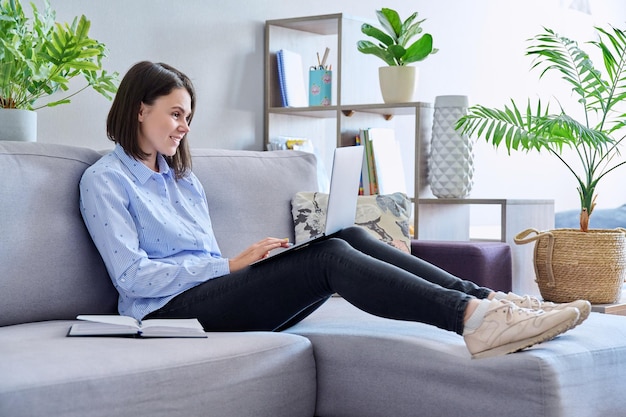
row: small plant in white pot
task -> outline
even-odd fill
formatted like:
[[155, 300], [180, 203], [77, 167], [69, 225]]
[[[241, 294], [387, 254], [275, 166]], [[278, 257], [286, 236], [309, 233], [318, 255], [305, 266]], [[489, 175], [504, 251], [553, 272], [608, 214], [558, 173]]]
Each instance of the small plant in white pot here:
[[[418, 77], [417, 68], [408, 64], [422, 61], [432, 54], [436, 53], [439, 49], [433, 48], [433, 36], [428, 33], [420, 34], [423, 30], [421, 26], [425, 19], [416, 21], [418, 13], [416, 11], [403, 21], [395, 10], [388, 8], [383, 8], [375, 12], [383, 29], [377, 28], [365, 22], [361, 27], [361, 32], [375, 39], [379, 42], [376, 44], [368, 40], [361, 40], [357, 42], [357, 49], [364, 54], [372, 54], [383, 60], [388, 65], [379, 68], [379, 78], [383, 100], [387, 103], [407, 102], [412, 101]], [[414, 43], [409, 43], [412, 39], [421, 34]]]
[[[51, 8], [47, 0], [41, 13], [32, 2], [33, 19], [27, 18], [19, 0], [0, 0], [0, 140], [36, 140], [36, 115], [35, 111], [43, 107], [51, 107], [70, 102], [71, 97], [88, 88], [92, 88], [110, 100], [116, 89], [117, 73], [109, 73], [102, 68], [102, 60], [106, 55], [105, 45], [89, 37], [90, 21], [83, 15], [74, 19], [71, 24], [55, 22], [56, 14]], [[70, 92], [70, 80], [81, 75], [87, 84], [73, 92]], [[27, 130], [23, 138], [18, 137], [21, 126]], [[17, 124], [23, 116], [26, 120], [24, 126]], [[41, 104], [41, 99], [49, 98], [48, 102]]]
[[[540, 78], [547, 73], [556, 73], [568, 84], [579, 105], [582, 116], [577, 119], [567, 114], [562, 106], [554, 113], [540, 100], [520, 106], [513, 100], [501, 110], [478, 105], [470, 107], [467, 115], [460, 118], [456, 127], [463, 133], [484, 138], [496, 147], [505, 146], [507, 150], [544, 151], [557, 158], [576, 179], [581, 208], [580, 229], [557, 229], [540, 233], [532, 229], [520, 233], [516, 238], [517, 243], [536, 241], [534, 256], [538, 283], [543, 297], [552, 301], [563, 302], [583, 297], [594, 303], [612, 303], [619, 297], [621, 287], [626, 277], [626, 229], [588, 229], [588, 221], [596, 204], [596, 189], [599, 182], [608, 174], [626, 164], [620, 153], [620, 145], [626, 138], [626, 115], [624, 106], [626, 102], [626, 31], [615, 28], [604, 29], [597, 27], [598, 39], [587, 43], [598, 48], [604, 64], [604, 73], [595, 67], [588, 54], [574, 41], [545, 28], [543, 32], [530, 39], [531, 43], [525, 54], [534, 57], [532, 69], [541, 69]], [[575, 156], [563, 154], [564, 149], [570, 150]]]

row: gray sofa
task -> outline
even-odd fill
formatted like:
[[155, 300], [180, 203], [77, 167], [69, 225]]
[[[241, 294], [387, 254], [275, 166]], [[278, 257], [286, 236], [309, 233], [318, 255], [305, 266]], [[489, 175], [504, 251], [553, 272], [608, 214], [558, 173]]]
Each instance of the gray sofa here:
[[[626, 318], [592, 313], [586, 323], [555, 340], [517, 354], [472, 361], [460, 336], [421, 324], [381, 319], [357, 310], [338, 297], [333, 297], [310, 317], [283, 333], [211, 333], [207, 339], [70, 338], [65, 335], [77, 314], [115, 314], [117, 296], [83, 224], [78, 209], [78, 180], [83, 171], [101, 155], [93, 150], [49, 144], [0, 142], [0, 397], [0, 416], [343, 416], [581, 416], [626, 415], [626, 399], [621, 385], [626, 377]], [[194, 169], [207, 191], [216, 234], [225, 256], [236, 253], [254, 240], [269, 235], [294, 237], [289, 202], [294, 192], [316, 189], [315, 159], [311, 155], [290, 151], [268, 152], [213, 150], [194, 150]]]

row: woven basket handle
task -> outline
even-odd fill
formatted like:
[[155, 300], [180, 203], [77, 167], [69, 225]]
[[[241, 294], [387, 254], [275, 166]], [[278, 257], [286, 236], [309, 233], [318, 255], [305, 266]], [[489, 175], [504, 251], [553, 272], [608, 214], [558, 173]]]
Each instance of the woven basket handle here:
[[[552, 263], [554, 243], [554, 235], [549, 231], [538, 232], [538, 230], [530, 228], [532, 229], [527, 229], [517, 234], [514, 238], [514, 242], [517, 244], [524, 244], [536, 241], [543, 237], [547, 237], [548, 239], [546, 258], [546, 269], [548, 277], [547, 286], [552, 287], [556, 286], [553, 270]], [[535, 262], [535, 274], [537, 278], [539, 274], [537, 270], [536, 260]], [[536, 259], [536, 252], [537, 248], [535, 245], [535, 261]], [[534, 233], [536, 236], [528, 236]], [[624, 230], [626, 234], [626, 229], [624, 229]]]

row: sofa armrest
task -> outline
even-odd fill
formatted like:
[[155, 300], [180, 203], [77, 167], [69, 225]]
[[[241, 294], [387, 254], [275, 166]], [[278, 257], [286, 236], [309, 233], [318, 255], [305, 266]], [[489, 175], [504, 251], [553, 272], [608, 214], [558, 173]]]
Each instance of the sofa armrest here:
[[481, 286], [505, 292], [511, 291], [512, 285], [512, 256], [509, 244], [501, 242], [471, 242], [414, 240], [410, 241], [412, 254], [447, 271], [460, 278], [472, 281]]

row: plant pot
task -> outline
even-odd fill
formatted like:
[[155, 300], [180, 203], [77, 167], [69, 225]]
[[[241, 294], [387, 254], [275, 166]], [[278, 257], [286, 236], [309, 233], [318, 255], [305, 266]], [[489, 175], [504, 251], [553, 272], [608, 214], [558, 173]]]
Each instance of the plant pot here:
[[36, 111], [17, 109], [8, 109], [0, 108], [0, 140], [35, 142], [37, 139], [37, 115]]
[[540, 232], [534, 229], [528, 229], [518, 234], [514, 239], [515, 243], [520, 244], [535, 242], [533, 261], [538, 285], [542, 296], [545, 300], [560, 303], [570, 302], [579, 299], [584, 299], [594, 304], [614, 303], [619, 299], [626, 274], [626, 229], [619, 228], [615, 229], [590, 229], [587, 233], [577, 229], [556, 229]]
[[419, 72], [417, 68], [412, 66], [387, 66], [379, 68], [379, 83], [384, 103], [397, 103], [412, 102], [418, 79]]

